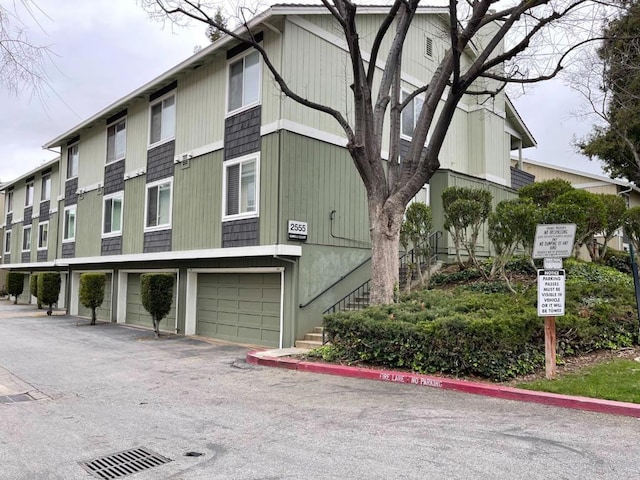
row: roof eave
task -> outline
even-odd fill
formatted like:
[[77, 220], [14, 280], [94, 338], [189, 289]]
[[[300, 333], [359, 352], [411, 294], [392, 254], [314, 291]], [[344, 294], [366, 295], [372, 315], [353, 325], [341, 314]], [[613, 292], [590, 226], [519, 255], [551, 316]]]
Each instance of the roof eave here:
[[8, 188], [15, 185], [21, 181], [34, 175], [41, 171], [45, 170], [50, 167], [60, 162], [60, 157], [56, 157], [55, 159], [51, 160], [40, 165], [36, 168], [31, 170], [24, 174], [10, 181], [5, 183], [0, 186], [0, 191], [4, 191]]

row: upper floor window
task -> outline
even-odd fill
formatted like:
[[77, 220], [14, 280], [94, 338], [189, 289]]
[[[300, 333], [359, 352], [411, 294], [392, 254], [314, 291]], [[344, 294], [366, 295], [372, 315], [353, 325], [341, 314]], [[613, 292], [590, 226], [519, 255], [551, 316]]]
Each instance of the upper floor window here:
[[[422, 98], [417, 96], [412, 99], [405, 107], [402, 111], [401, 131], [401, 135], [405, 137], [412, 137], [415, 129], [416, 124], [424, 103]], [[402, 91], [402, 101], [404, 102], [409, 95], [406, 91]]]
[[8, 214], [12, 212], [13, 210], [13, 189], [12, 191], [8, 191], [5, 193], [6, 213]]
[[259, 167], [259, 156], [255, 154], [226, 162], [224, 163], [224, 176], [223, 201], [224, 207], [223, 220], [227, 220], [236, 218], [257, 216], [258, 212], [258, 189]]
[[79, 156], [79, 146], [77, 143], [68, 147], [67, 152], [67, 179], [73, 178], [78, 176]]
[[176, 121], [175, 93], [162, 99], [151, 105], [150, 124], [150, 129], [149, 144], [151, 145], [169, 140], [175, 138], [175, 119]]
[[11, 250], [11, 235], [12, 231], [11, 230], [7, 230], [5, 231], [4, 252], [5, 254], [9, 254]]
[[26, 207], [31, 206], [33, 205], [34, 195], [34, 183], [35, 182], [31, 181], [26, 184], [25, 191], [25, 205]]
[[122, 231], [123, 199], [123, 193], [121, 192], [104, 198], [103, 209], [103, 232], [102, 230], [103, 237], [121, 235]]
[[46, 250], [48, 247], [48, 239], [49, 221], [43, 222], [38, 225], [38, 247], [37, 245], [38, 250]]
[[234, 62], [229, 64], [228, 95], [228, 113], [258, 103], [260, 99], [260, 93], [261, 73], [259, 52], [254, 51]]
[[23, 237], [22, 250], [23, 252], [30, 251], [31, 247], [31, 231], [32, 227], [30, 226], [25, 226], [23, 230]]
[[106, 163], [114, 162], [125, 158], [126, 144], [126, 120], [122, 119], [114, 123], [107, 127], [107, 158]]
[[44, 201], [50, 200], [51, 194], [51, 175], [49, 174], [43, 174], [42, 176], [41, 195], [41, 202]]
[[172, 179], [165, 179], [147, 185], [146, 197], [145, 220], [145, 230], [148, 231], [166, 229], [171, 227], [172, 189]]
[[76, 206], [74, 205], [65, 208], [64, 212], [63, 227], [63, 242], [71, 242], [75, 240], [76, 224]]

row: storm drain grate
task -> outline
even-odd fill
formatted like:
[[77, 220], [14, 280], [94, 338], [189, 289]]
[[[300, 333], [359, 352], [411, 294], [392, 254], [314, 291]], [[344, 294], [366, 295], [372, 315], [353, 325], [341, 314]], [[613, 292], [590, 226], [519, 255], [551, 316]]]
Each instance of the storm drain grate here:
[[127, 450], [110, 455], [101, 457], [85, 462], [79, 462], [79, 465], [95, 477], [101, 479], [114, 479], [134, 474], [173, 461], [170, 459], [162, 456], [145, 448], [141, 447], [139, 448]]

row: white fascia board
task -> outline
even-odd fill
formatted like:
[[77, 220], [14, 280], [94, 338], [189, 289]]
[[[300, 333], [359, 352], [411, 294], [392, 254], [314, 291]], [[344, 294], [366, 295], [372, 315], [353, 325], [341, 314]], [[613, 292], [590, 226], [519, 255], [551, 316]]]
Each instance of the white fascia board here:
[[57, 260], [57, 265], [99, 264], [112, 263], [145, 262], [160, 261], [183, 260], [213, 259], [224, 258], [278, 256], [285, 256], [302, 257], [302, 250], [301, 246], [293, 245], [268, 245], [266, 246], [220, 248], [214, 249], [179, 251], [158, 252], [154, 253], [132, 254], [62, 259]]
[[524, 142], [528, 140], [530, 144], [523, 146], [523, 148], [536, 147], [537, 143], [531, 132], [524, 122], [522, 118], [512, 102], [509, 97], [505, 93], [505, 105], [506, 115], [507, 119], [511, 119], [520, 130], [521, 140]]
[[[316, 15], [321, 14], [328, 15], [329, 13], [326, 7], [319, 5], [282, 5], [272, 7], [271, 9], [274, 15]], [[357, 6], [357, 14], [386, 14], [390, 11], [390, 6], [380, 6], [371, 5], [367, 6]], [[448, 7], [430, 6], [419, 6], [416, 11], [417, 14], [448, 14]]]
[[4, 270], [17, 269], [34, 269], [51, 268], [55, 268], [59, 266], [55, 261], [50, 262], [45, 262], [27, 263], [5, 264], [0, 264], [0, 269]]
[[47, 162], [11, 181], [3, 184], [0, 187], [0, 191], [6, 191], [6, 189], [25, 179], [38, 173], [56, 164], [60, 161], [60, 157], [59, 157]]

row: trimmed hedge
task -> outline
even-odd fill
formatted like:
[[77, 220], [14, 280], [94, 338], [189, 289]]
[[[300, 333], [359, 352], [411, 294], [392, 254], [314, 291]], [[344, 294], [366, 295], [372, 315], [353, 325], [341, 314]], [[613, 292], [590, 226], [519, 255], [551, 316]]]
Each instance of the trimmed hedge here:
[[37, 307], [42, 310], [42, 303], [38, 295], [38, 274], [31, 274], [30, 279], [30, 294], [37, 299]]
[[37, 287], [38, 295], [38, 303], [43, 304], [48, 306], [47, 314], [51, 316], [53, 304], [57, 303], [59, 298], [61, 281], [61, 275], [57, 272], [46, 272], [38, 274]]
[[8, 272], [6, 277], [6, 281], [7, 291], [10, 296], [14, 296], [14, 304], [17, 304], [18, 300], [18, 296], [22, 294], [24, 290], [24, 274], [17, 272]]
[[[451, 291], [424, 291], [413, 294], [402, 304], [379, 306], [356, 312], [342, 312], [324, 316], [324, 327], [333, 346], [329, 355], [336, 359], [352, 363], [362, 362], [393, 368], [404, 368], [423, 373], [440, 373], [483, 377], [499, 381], [532, 372], [544, 366], [544, 320], [537, 316], [536, 302], [537, 298], [536, 289], [532, 288], [518, 295], [474, 293], [458, 288]], [[626, 281], [595, 283], [576, 274], [567, 284], [567, 315], [557, 318], [558, 357], [602, 349], [613, 349], [631, 345], [636, 327], [632, 288]], [[594, 274], [588, 266], [582, 274]]]
[[84, 273], [80, 275], [80, 282], [79, 299], [81, 304], [87, 308], [91, 309], [91, 325], [96, 325], [96, 309], [102, 305], [104, 298], [106, 279], [106, 275], [103, 273]]
[[150, 273], [141, 275], [141, 297], [143, 306], [151, 315], [153, 319], [155, 337], [158, 338], [160, 334], [159, 327], [162, 320], [170, 311], [173, 300], [173, 288], [175, 279], [173, 274], [167, 273]]

